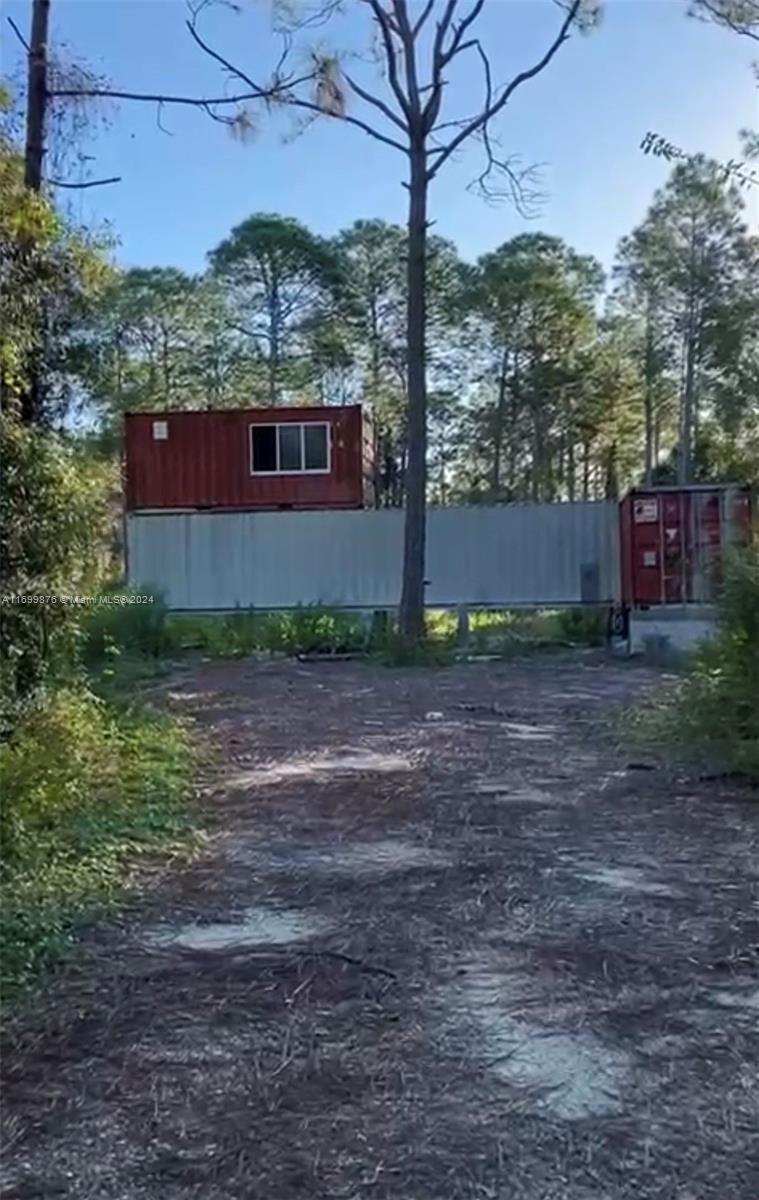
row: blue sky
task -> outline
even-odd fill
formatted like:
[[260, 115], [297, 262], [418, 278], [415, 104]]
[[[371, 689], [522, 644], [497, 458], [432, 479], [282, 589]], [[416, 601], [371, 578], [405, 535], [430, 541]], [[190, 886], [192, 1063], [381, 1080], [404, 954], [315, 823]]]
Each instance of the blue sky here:
[[[431, 212], [436, 232], [454, 240], [465, 257], [472, 258], [522, 230], [542, 228], [610, 264], [617, 240], [643, 216], [654, 189], [667, 177], [666, 163], [643, 156], [637, 147], [647, 129], [663, 133], [675, 144], [725, 160], [738, 155], [737, 129], [757, 121], [750, 41], [686, 18], [687, 0], [606, 0], [603, 25], [589, 36], [574, 36], [544, 73], [519, 91], [497, 124], [503, 149], [544, 165], [543, 184], [548, 196], [537, 219], [526, 223], [509, 205], [490, 206], [466, 190], [480, 160], [476, 144], [445, 168], [431, 190]], [[297, 217], [321, 234], [332, 234], [361, 216], [403, 221], [406, 198], [403, 157], [338, 122], [322, 120], [295, 138], [291, 118], [263, 119], [257, 135], [245, 145], [233, 140], [226, 129], [193, 110], [165, 109], [162, 119], [170, 134], [159, 130], [154, 106], [123, 103], [111, 113], [111, 127], [95, 144], [97, 175], [122, 175], [121, 184], [77, 195], [75, 211], [86, 219], [109, 220], [118, 239], [117, 258], [126, 265], [173, 264], [193, 272], [203, 268], [206, 253], [238, 222], [253, 211], [276, 211]], [[53, 37], [107, 76], [115, 88], [190, 94], [221, 94], [226, 86], [217, 67], [192, 43], [184, 26], [186, 11], [183, 0], [53, 0]], [[561, 15], [550, 0], [490, 0], [478, 32], [493, 58], [495, 79], [503, 81], [541, 56]], [[208, 39], [252, 74], [264, 74], [279, 55], [262, 0], [243, 0], [243, 13], [212, 9], [202, 27]], [[475, 105], [480, 79], [473, 55], [451, 83], [449, 116], [466, 114]], [[334, 43], [356, 47], [364, 43], [366, 26], [359, 0], [348, 0], [348, 11], [335, 28]], [[28, 29], [29, 0], [5, 0], [3, 12]], [[6, 26], [3, 30], [3, 72], [12, 70], [19, 48]], [[756, 220], [756, 192], [750, 216]]]

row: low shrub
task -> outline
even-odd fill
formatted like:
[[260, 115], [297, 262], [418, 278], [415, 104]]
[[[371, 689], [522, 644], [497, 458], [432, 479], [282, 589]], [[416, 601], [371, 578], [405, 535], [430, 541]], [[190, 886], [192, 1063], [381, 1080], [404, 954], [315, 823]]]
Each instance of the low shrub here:
[[157, 657], [171, 649], [172, 641], [167, 621], [168, 613], [161, 595], [153, 595], [151, 602], [137, 602], [144, 593], [136, 593], [127, 589], [116, 587], [102, 591], [97, 598], [100, 602], [85, 609], [82, 621], [81, 656], [88, 666], [98, 664], [110, 657], [125, 653]]
[[306, 606], [286, 612], [271, 614], [265, 619], [262, 632], [264, 648], [291, 654], [320, 652], [327, 653], [341, 653], [360, 652], [366, 649], [368, 640], [367, 630], [360, 617], [354, 614], [317, 607]]
[[372, 650], [376, 657], [387, 666], [400, 667], [423, 666], [445, 666], [454, 660], [454, 646], [447, 641], [427, 636], [417, 643], [410, 643], [402, 638], [396, 627], [391, 627], [374, 643]]
[[556, 619], [559, 632], [566, 641], [576, 645], [600, 646], [605, 643], [607, 632], [608, 614], [606, 609], [591, 606], [565, 609], [559, 611]]
[[567, 638], [560, 628], [561, 613], [551, 610], [490, 610], [472, 614], [469, 648], [471, 653], [491, 655], [506, 659], [520, 656], [554, 651], [567, 643]]
[[0, 559], [3, 569], [3, 600], [0, 628], [0, 735], [10, 731], [23, 704], [37, 689], [48, 683], [68, 665], [81, 630], [82, 609], [62, 598], [91, 592], [110, 565], [109, 535], [113, 524], [112, 496], [118, 476], [117, 464], [88, 455], [70, 438], [43, 428], [25, 426], [9, 409], [0, 414], [0, 458], [4, 475], [0, 492]]
[[683, 676], [671, 683], [648, 705], [634, 714], [633, 729], [638, 739], [686, 749], [690, 757], [700, 761], [713, 762], [759, 781], [759, 540], [749, 548], [729, 555], [725, 560], [718, 602], [718, 629], [716, 635], [694, 650]]
[[170, 643], [176, 651], [196, 650], [215, 658], [232, 658], [241, 657], [262, 648], [262, 624], [265, 618], [257, 614], [241, 613], [228, 616], [218, 614], [170, 614], [167, 627]]
[[190, 782], [191, 756], [187, 732], [177, 720], [145, 710], [113, 710], [84, 685], [76, 685], [38, 699], [19, 720], [9, 740], [0, 747], [0, 785], [4, 799], [0, 820], [0, 912], [0, 982], [6, 1000], [36, 980], [42, 970], [67, 950], [78, 918], [115, 898], [130, 864], [143, 849], [169, 844], [187, 827], [183, 804]]
[[257, 652], [265, 652], [291, 654], [317, 652], [360, 652], [367, 648], [368, 634], [361, 618], [355, 614], [332, 610], [319, 606], [303, 606], [289, 611], [260, 613], [178, 615], [169, 617], [167, 632], [172, 646], [177, 649], [197, 649], [213, 657], [234, 658]]

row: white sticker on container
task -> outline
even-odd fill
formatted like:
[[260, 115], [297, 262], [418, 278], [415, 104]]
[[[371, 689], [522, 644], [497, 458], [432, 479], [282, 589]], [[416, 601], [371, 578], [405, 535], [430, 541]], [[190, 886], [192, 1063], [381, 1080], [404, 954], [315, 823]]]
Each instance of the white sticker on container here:
[[650, 550], [648, 551], [644, 551], [643, 558], [643, 567], [656, 567], [656, 550]]
[[636, 523], [643, 523], [654, 522], [658, 520], [658, 500], [654, 498], [634, 500], [634, 519]]
[[168, 440], [168, 422], [165, 420], [153, 420], [152, 427], [153, 440]]

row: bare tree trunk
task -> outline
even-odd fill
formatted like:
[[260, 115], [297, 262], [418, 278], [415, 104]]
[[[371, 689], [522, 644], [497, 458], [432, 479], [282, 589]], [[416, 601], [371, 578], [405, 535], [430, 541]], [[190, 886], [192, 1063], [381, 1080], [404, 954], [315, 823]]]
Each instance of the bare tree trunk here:
[[370, 314], [371, 364], [370, 370], [371, 384], [372, 421], [374, 444], [373, 481], [374, 507], [379, 509], [383, 504], [383, 481], [382, 468], [385, 438], [381, 437], [379, 423], [379, 398], [381, 373], [379, 343], [379, 326], [375, 292], [370, 294]]
[[281, 353], [281, 309], [278, 282], [276, 278], [272, 280], [269, 302], [269, 342], [268, 381], [269, 403], [272, 407], [277, 406], [279, 399], [279, 369]]
[[[25, 155], [24, 162], [24, 180], [26, 187], [37, 193], [41, 190], [44, 154], [45, 122], [48, 101], [47, 78], [47, 47], [50, 0], [33, 0], [32, 17], [28, 58]], [[42, 359], [46, 325], [44, 310], [38, 313], [35, 344], [29, 355], [26, 385], [20, 397], [21, 419], [29, 425], [39, 420], [42, 405]]]
[[690, 252], [689, 259], [690, 274], [686, 331], [685, 356], [685, 375], [680, 418], [680, 444], [678, 460], [678, 483], [683, 484], [690, 482], [692, 470], [693, 426], [695, 383], [696, 349], [697, 336], [696, 327], [696, 302], [694, 294], [696, 263], [696, 234], [691, 220]]
[[678, 460], [678, 483], [685, 484], [690, 481], [692, 468], [693, 420], [694, 398], [695, 358], [695, 341], [689, 330], [686, 348], [685, 379], [681, 419], [680, 453]]
[[647, 486], [651, 486], [653, 479], [654, 449], [654, 343], [653, 320], [653, 303], [650, 293], [647, 298], [645, 336], [645, 387], [644, 398], [645, 420], [645, 482]]
[[388, 459], [389, 469], [389, 475], [392, 480], [392, 489], [389, 507], [403, 507], [404, 503], [405, 483], [407, 468], [407, 445], [405, 439], [400, 446], [397, 458], [395, 453], [391, 446]]
[[555, 476], [557, 489], [560, 497], [561, 497], [565, 479], [565, 451], [566, 433], [559, 433], [557, 449], [557, 460]]
[[117, 331], [116, 340], [116, 394], [118, 409], [120, 413], [123, 411], [123, 350], [121, 333]]
[[574, 502], [576, 498], [576, 472], [574, 432], [570, 429], [568, 436], [566, 455], [566, 465], [567, 497], [570, 502]]
[[583, 440], [583, 483], [582, 488], [583, 500], [587, 501], [590, 497], [590, 444], [588, 440]]
[[532, 473], [530, 493], [532, 502], [538, 502], [541, 498], [541, 487], [543, 464], [543, 444], [539, 418], [534, 402], [533, 401], [532, 422], [533, 426], [532, 447]]
[[617, 499], [619, 494], [618, 461], [618, 451], [616, 442], [613, 442], [610, 446], [607, 453], [605, 467], [604, 494], [604, 498], [608, 500]]
[[691, 448], [690, 465], [691, 479], [695, 478], [698, 470], [698, 453], [701, 431], [701, 418], [700, 403], [702, 366], [701, 362], [702, 356], [701, 321], [700, 319], [694, 323], [698, 328], [694, 338], [693, 357], [693, 375], [690, 410], [691, 414]]
[[422, 638], [424, 630], [424, 586], [426, 523], [426, 408], [426, 276], [427, 194], [426, 161], [423, 141], [412, 143], [408, 229], [407, 307], [408, 401], [407, 466], [405, 481], [405, 518], [402, 592], [399, 615], [399, 630], [402, 640], [412, 644]]
[[171, 375], [169, 359], [168, 333], [165, 327], [162, 331], [161, 358], [162, 373], [163, 379], [164, 403], [166, 407], [170, 407], [171, 393]]
[[507, 384], [508, 350], [504, 349], [500, 366], [498, 382], [498, 390], [494, 438], [494, 447], [493, 470], [491, 486], [492, 498], [496, 501], [500, 495], [502, 450], [504, 432]]
[[518, 452], [517, 437], [517, 429], [521, 399], [520, 392], [521, 386], [519, 370], [519, 352], [516, 348], [513, 353], [513, 368], [511, 382], [511, 403], [510, 407], [511, 423], [509, 446], [509, 479], [510, 499], [514, 499], [517, 492], [517, 456]]
[[50, 0], [33, 0], [32, 17], [28, 60], [25, 157], [25, 186], [38, 193], [41, 189], [44, 152], [45, 121], [48, 98], [47, 85], [47, 45], [50, 7]]

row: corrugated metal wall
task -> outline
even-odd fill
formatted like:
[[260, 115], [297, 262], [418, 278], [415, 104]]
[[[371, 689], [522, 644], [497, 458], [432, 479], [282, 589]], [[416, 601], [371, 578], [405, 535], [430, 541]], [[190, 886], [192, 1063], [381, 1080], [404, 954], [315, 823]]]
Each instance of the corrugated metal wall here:
[[[276, 609], [316, 603], [337, 607], [373, 609], [399, 604], [404, 512], [397, 510], [345, 512], [128, 514], [126, 521], [129, 582], [134, 586], [160, 591], [172, 609], [225, 610], [240, 608]], [[578, 604], [583, 600], [605, 602], [618, 597], [617, 505], [612, 502], [433, 509], [428, 515], [427, 598], [428, 606], [509, 606]]]

